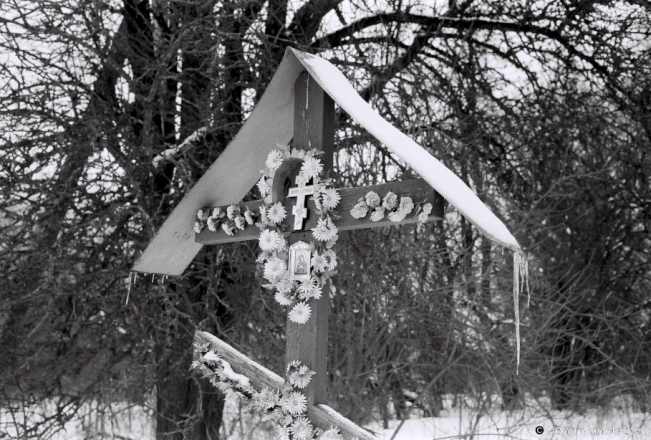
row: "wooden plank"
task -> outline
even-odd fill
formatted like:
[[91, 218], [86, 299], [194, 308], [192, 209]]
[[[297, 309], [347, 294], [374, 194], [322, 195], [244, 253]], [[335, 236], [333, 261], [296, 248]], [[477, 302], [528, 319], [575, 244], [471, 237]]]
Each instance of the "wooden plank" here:
[[[394, 191], [399, 197], [410, 196], [415, 203], [423, 201], [431, 203], [433, 207], [432, 212], [429, 217], [430, 221], [442, 219], [444, 214], [444, 199], [421, 178], [404, 181], [357, 188], [346, 188], [338, 190], [342, 198], [338, 210], [341, 218], [334, 222], [341, 231], [384, 226], [394, 226], [400, 224], [412, 224], [418, 221], [414, 213], [410, 214], [406, 219], [398, 223], [390, 221], [387, 217], [377, 222], [371, 222], [369, 213], [365, 219], [355, 219], [350, 215], [350, 211], [360, 198], [365, 196], [367, 192], [374, 191], [382, 197], [389, 191]], [[257, 227], [248, 226], [245, 230], [237, 232], [234, 236], [230, 236], [220, 229], [214, 233], [206, 227], [200, 233], [195, 235], [195, 242], [203, 244], [218, 244], [237, 241], [252, 240], [258, 239], [260, 232]], [[287, 199], [283, 202], [288, 214], [287, 218], [283, 221], [288, 236], [292, 229], [294, 222], [294, 217], [291, 213], [296, 199]], [[253, 211], [259, 212], [259, 207], [264, 203], [259, 200], [239, 204], [243, 209], [247, 206]], [[314, 215], [308, 216], [303, 230], [309, 230], [316, 227], [317, 219]], [[308, 209], [314, 213], [315, 206], [311, 197], [308, 201]], [[222, 210], [226, 209], [229, 205], [221, 205]]]
[[[285, 384], [282, 377], [257, 363], [222, 340], [207, 332], [197, 331], [194, 337], [194, 342], [198, 345], [209, 344], [210, 348], [225, 360], [229, 362], [236, 373], [246, 375], [253, 387], [258, 391], [265, 387], [278, 390]], [[346, 440], [356, 437], [363, 440], [377, 440], [375, 436], [363, 428], [357, 425], [328, 406], [321, 404], [317, 405], [308, 405], [307, 411], [308, 417], [316, 427], [326, 430], [333, 426], [339, 426]], [[194, 359], [198, 357], [197, 352]]]

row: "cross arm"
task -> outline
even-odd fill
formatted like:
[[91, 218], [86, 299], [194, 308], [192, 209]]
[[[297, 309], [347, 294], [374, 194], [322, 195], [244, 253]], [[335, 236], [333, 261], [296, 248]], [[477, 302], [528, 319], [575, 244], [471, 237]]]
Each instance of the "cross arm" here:
[[[209, 344], [210, 348], [225, 360], [229, 362], [234, 371], [247, 377], [256, 390], [266, 387], [278, 390], [284, 385], [284, 379], [275, 373], [257, 363], [222, 340], [207, 332], [197, 331], [194, 337], [195, 345]], [[337, 425], [346, 440], [356, 437], [362, 440], [378, 440], [368, 432], [326, 405], [307, 405], [307, 417], [315, 426], [325, 430]]]
[[[369, 217], [362, 219], [354, 219], [350, 212], [360, 198], [365, 196], [369, 191], [374, 191], [382, 198], [391, 190], [400, 197], [410, 196], [414, 203], [425, 202], [431, 203], [433, 208], [429, 218], [433, 220], [439, 220], [443, 218], [444, 212], [444, 199], [431, 186], [421, 179], [408, 180], [364, 187], [339, 189], [341, 200], [337, 209], [341, 218], [335, 222], [340, 231], [403, 224], [409, 224], [417, 222], [417, 216], [413, 212], [400, 222], [393, 222], [385, 216], [382, 220], [375, 222], [371, 221]], [[230, 237], [223, 230], [219, 229], [214, 232], [205, 227], [200, 233], [195, 235], [195, 242], [202, 244], [219, 244], [223, 243], [258, 239], [260, 232], [256, 227], [249, 226]], [[295, 218], [292, 214], [292, 207], [296, 204], [295, 199], [286, 198], [284, 202], [285, 209], [288, 214], [284, 222], [286, 233], [291, 233]], [[249, 209], [258, 213], [264, 201], [258, 200], [239, 204], [242, 210]], [[304, 229], [311, 229], [316, 227], [318, 219], [313, 215], [306, 220]], [[315, 209], [314, 201], [310, 198], [308, 202], [308, 210], [313, 213]], [[225, 211], [227, 206], [219, 207]]]

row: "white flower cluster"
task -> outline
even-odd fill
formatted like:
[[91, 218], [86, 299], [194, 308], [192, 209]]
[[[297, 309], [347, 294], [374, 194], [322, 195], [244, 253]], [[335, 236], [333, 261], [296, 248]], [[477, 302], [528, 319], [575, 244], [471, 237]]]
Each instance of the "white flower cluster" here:
[[[293, 306], [288, 316], [292, 322], [303, 324], [309, 320], [312, 311], [308, 301], [313, 298], [318, 300], [322, 295], [323, 286], [332, 275], [336, 266], [336, 255], [332, 249], [338, 237], [338, 230], [333, 221], [341, 198], [338, 192], [329, 186], [331, 179], [322, 179], [323, 165], [317, 156], [321, 153], [317, 150], [306, 151], [282, 147], [270, 152], [265, 163], [266, 169], [262, 171], [263, 175], [257, 186], [266, 202], [260, 208], [260, 218], [257, 224], [261, 231], [259, 242], [261, 252], [257, 260], [263, 266], [263, 276], [268, 282], [264, 287], [275, 291], [274, 297], [279, 304], [286, 306]], [[272, 204], [270, 191], [275, 173], [286, 159], [291, 157], [304, 160], [296, 181], [302, 184], [307, 184], [311, 181], [315, 188], [313, 198], [319, 218], [316, 227], [311, 230], [315, 241], [311, 244], [312, 260], [310, 271], [310, 277], [307, 281], [299, 282], [291, 279], [287, 264], [288, 258], [287, 243], [283, 236], [284, 221], [288, 213], [281, 202]]]
[[385, 216], [390, 220], [394, 222], [400, 222], [406, 218], [416, 208], [416, 214], [420, 223], [426, 223], [433, 206], [429, 203], [420, 203], [416, 206], [410, 197], [401, 197], [398, 201], [398, 196], [390, 190], [382, 199], [375, 191], [370, 191], [363, 197], [359, 199], [356, 205], [352, 208], [350, 212], [353, 218], [358, 219], [364, 218], [371, 212], [370, 220], [376, 222], [382, 220]]
[[255, 224], [257, 216], [254, 212], [250, 210], [248, 205], [243, 213], [239, 205], [229, 205], [225, 211], [218, 207], [213, 209], [211, 214], [210, 209], [200, 210], [197, 213], [197, 220], [194, 225], [194, 230], [197, 234], [201, 232], [206, 225], [210, 231], [215, 232], [220, 228], [228, 235], [232, 236], [239, 230], [244, 230], [246, 226]]
[[297, 361], [290, 362], [287, 367], [287, 383], [279, 390], [264, 388], [258, 392], [249, 383], [248, 378], [233, 372], [228, 363], [211, 350], [208, 344], [201, 344], [194, 347], [199, 356], [197, 361], [192, 362], [192, 368], [198, 370], [221, 392], [229, 396], [233, 396], [245, 401], [247, 407], [263, 412], [263, 420], [271, 420], [278, 425], [280, 438], [296, 440], [343, 440], [338, 427], [332, 427], [325, 431], [319, 428], [314, 428], [311, 421], [307, 417], [307, 397], [300, 391], [307, 387], [315, 373], [306, 366]]

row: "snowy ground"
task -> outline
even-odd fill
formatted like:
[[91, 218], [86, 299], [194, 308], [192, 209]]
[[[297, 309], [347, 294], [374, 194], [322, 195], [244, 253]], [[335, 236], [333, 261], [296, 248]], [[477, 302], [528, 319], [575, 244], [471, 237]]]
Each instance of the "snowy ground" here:
[[[391, 421], [388, 429], [383, 429], [379, 423], [367, 426], [382, 440], [478, 439], [482, 440], [509, 439], [573, 440], [578, 439], [651, 439], [651, 417], [647, 414], [636, 412], [628, 405], [622, 405], [610, 411], [592, 410], [579, 414], [565, 412], [528, 409], [508, 412], [488, 408], [481, 411], [469, 405], [462, 408], [452, 407], [448, 403], [438, 418], [414, 418], [407, 420], [401, 425], [401, 421]], [[59, 432], [55, 438], [59, 440], [102, 440], [106, 439], [139, 440], [155, 439], [151, 410], [139, 407], [89, 405], [82, 416], [66, 424], [66, 430]], [[228, 401], [222, 430], [223, 438], [229, 440], [270, 440], [275, 438], [274, 431], [269, 422], [262, 422], [258, 416], [242, 410], [236, 401]], [[12, 427], [21, 421], [8, 419], [4, 413], [0, 418], [0, 439], [5, 432], [11, 439], [14, 434]], [[43, 417], [47, 410], [42, 408], [30, 415], [31, 420]]]

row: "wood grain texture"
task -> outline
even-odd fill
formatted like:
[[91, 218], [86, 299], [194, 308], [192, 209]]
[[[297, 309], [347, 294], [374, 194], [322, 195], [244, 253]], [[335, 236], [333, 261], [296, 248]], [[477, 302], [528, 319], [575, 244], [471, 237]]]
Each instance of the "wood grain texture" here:
[[[421, 178], [404, 181], [357, 188], [346, 188], [338, 190], [341, 197], [341, 201], [337, 211], [342, 218], [335, 221], [336, 226], [342, 231], [384, 226], [393, 226], [401, 224], [412, 224], [418, 221], [414, 213], [410, 214], [406, 219], [398, 223], [390, 221], [387, 217], [377, 222], [371, 222], [369, 213], [365, 219], [355, 219], [350, 215], [350, 211], [357, 202], [360, 197], [364, 197], [369, 191], [374, 191], [382, 197], [389, 191], [394, 191], [399, 197], [410, 196], [415, 203], [423, 201], [431, 203], [433, 207], [432, 212], [429, 217], [429, 221], [442, 220], [444, 213], [444, 199]], [[196, 242], [203, 244], [217, 244], [237, 241], [252, 240], [257, 240], [261, 232], [256, 226], [249, 226], [243, 231], [239, 231], [233, 236], [228, 236], [221, 228], [216, 233], [204, 228], [201, 233], [195, 235]], [[294, 217], [291, 213], [296, 199], [284, 199], [284, 205], [288, 214], [283, 223], [288, 236], [292, 229], [294, 222]], [[317, 219], [314, 213], [315, 208], [313, 200], [309, 197], [307, 205], [310, 212], [304, 226], [304, 230], [309, 230], [316, 227]], [[259, 207], [263, 204], [262, 200], [238, 204], [243, 208], [247, 206], [253, 211], [259, 212]], [[229, 205], [221, 205], [224, 211]]]
[[[258, 391], [265, 387], [278, 390], [285, 384], [282, 377], [257, 363], [222, 340], [207, 332], [197, 331], [193, 339], [197, 345], [208, 344], [210, 348], [225, 360], [229, 362], [236, 373], [245, 375], [249, 378], [253, 387]], [[320, 404], [318, 405], [308, 405], [307, 413], [314, 426], [326, 430], [333, 426], [339, 426], [346, 440], [356, 437], [363, 440], [377, 440], [373, 434], [360, 427], [331, 408], [326, 405]], [[199, 355], [195, 353], [195, 359]]]

